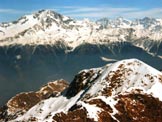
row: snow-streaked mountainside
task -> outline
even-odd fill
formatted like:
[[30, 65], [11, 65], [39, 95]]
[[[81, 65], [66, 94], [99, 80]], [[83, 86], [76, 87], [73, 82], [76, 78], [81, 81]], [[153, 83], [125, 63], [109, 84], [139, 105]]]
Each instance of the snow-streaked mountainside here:
[[0, 23], [0, 106], [7, 102], [11, 97], [18, 93], [25, 91], [32, 91], [37, 89], [47, 82], [52, 80], [63, 79], [70, 81], [72, 80], [74, 75], [79, 71], [83, 69], [87, 69], [95, 67], [100, 67], [109, 63], [124, 59], [135, 58], [143, 61], [157, 69], [162, 70], [162, 53], [161, 32], [162, 20], [146, 17], [142, 19], [132, 20], [127, 20], [123, 18], [111, 19], [104, 18], [95, 22], [87, 19], [81, 20], [75, 20], [50, 10], [42, 10], [29, 15], [23, 16], [16, 21], [7, 23]]
[[39, 122], [85, 122], [147, 122], [162, 122], [162, 98], [161, 94], [162, 84], [162, 73], [139, 60], [135, 59], [128, 59], [109, 64], [100, 68], [95, 68], [87, 70], [83, 70], [76, 75], [74, 79], [66, 90], [62, 92], [59, 96], [51, 97], [45, 100], [43, 100], [30, 109], [23, 115], [18, 114], [11, 122], [28, 122], [32, 121]]
[[69, 47], [73, 49], [80, 45], [85, 43], [96, 44], [105, 44], [117, 42], [130, 42], [137, 46], [149, 51], [156, 45], [157, 52], [162, 40], [162, 19], [158, 19], [150, 18], [146, 17], [142, 19], [137, 19], [132, 21], [121, 18], [122, 17], [113, 20], [105, 18], [101, 19], [96, 22], [93, 22], [87, 19], [81, 20], [75, 20], [69, 17], [67, 17], [53, 11], [47, 10], [42, 10], [33, 14], [24, 16], [18, 20], [13, 22], [7, 23], [0, 23], [0, 46], [14, 45], [18, 44], [19, 45], [49, 45], [47, 44], [53, 45], [60, 42]]

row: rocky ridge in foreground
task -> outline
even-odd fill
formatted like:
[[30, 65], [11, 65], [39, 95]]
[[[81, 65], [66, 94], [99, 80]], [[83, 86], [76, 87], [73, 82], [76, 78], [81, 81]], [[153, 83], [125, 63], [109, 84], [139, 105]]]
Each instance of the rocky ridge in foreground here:
[[71, 83], [68, 88], [59, 95], [50, 97], [44, 100], [42, 100], [22, 115], [20, 115], [9, 122], [12, 122], [68, 122], [162, 122], [162, 98], [161, 94], [162, 84], [162, 73], [139, 60], [135, 59], [127, 59], [129, 60], [124, 60], [98, 68], [83, 70], [76, 75], [74, 79]]
[[42, 87], [41, 88], [39, 91], [33, 92], [35, 91], [20, 93], [13, 97], [8, 101], [6, 105], [1, 108], [0, 109], [0, 122], [7, 121], [8, 121], [15, 118], [19, 115], [21, 115], [25, 113], [27, 111], [32, 107], [41, 101], [48, 98], [58, 96], [64, 90], [69, 86], [68, 82], [64, 80], [56, 80], [58, 81], [54, 81], [50, 82]]

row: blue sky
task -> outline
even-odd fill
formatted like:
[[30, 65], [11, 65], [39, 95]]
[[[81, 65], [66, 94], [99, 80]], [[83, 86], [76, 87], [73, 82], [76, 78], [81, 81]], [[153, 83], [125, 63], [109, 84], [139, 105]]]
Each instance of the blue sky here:
[[73, 18], [80, 19], [87, 18], [94, 19], [98, 19], [104, 17], [112, 18], [121, 17], [121, 16], [129, 19], [138, 18], [142, 18], [146, 16], [149, 17], [162, 18], [162, 0], [0, 0], [0, 22], [2, 22], [16, 20], [23, 15], [32, 13], [42, 9], [50, 9]]

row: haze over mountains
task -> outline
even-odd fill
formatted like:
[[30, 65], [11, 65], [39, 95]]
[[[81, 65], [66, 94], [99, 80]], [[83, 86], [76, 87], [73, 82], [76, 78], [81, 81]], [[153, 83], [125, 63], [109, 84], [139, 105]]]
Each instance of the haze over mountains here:
[[48, 10], [42, 10], [30, 15], [25, 15], [16, 21], [8, 23], [1, 23], [0, 26], [0, 82], [0, 99], [2, 99], [1, 104], [3, 103], [12, 96], [20, 92], [34, 90], [48, 81], [54, 80], [62, 78], [66, 80], [71, 81], [74, 75], [80, 70], [89, 68], [102, 66], [108, 63], [127, 58], [137, 58], [158, 69], [162, 69], [162, 19], [157, 19], [145, 17], [145, 18], [131, 21], [123, 18], [119, 18], [112, 20], [104, 18], [94, 22], [87, 19], [83, 20], [75, 20], [69, 17], [67, 17], [56, 12]]

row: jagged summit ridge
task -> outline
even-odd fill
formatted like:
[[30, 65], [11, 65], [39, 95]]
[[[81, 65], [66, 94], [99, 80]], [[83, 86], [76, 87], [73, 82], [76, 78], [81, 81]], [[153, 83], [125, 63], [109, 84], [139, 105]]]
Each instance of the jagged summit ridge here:
[[[74, 121], [76, 118], [81, 121], [84, 117], [87, 121], [94, 122], [99, 121], [104, 122], [104, 118], [117, 122], [125, 122], [130, 121], [128, 118], [132, 120], [142, 121], [147, 120], [151, 122], [161, 120], [161, 113], [157, 113], [155, 108], [151, 109], [149, 103], [151, 103], [151, 106], [159, 106], [158, 111], [162, 111], [161, 105], [162, 105], [161, 91], [162, 87], [162, 73], [142, 62], [136, 59], [130, 59], [128, 60], [124, 60], [99, 68], [81, 71], [74, 79], [67, 90], [61, 95], [57, 97], [51, 98], [44, 100], [29, 110], [28, 112], [13, 121], [34, 121], [38, 122], [49, 121], [47, 122], [56, 121]], [[152, 117], [148, 113], [140, 114], [142, 107], [144, 112], [155, 112], [155, 114], [158, 114], [157, 118]], [[122, 106], [125, 107], [126, 114], [123, 113]], [[134, 111], [132, 104], [133, 104], [135, 108], [140, 108], [135, 110]], [[128, 113], [130, 112], [134, 112], [134, 114]], [[150, 99], [150, 102], [146, 101]]]
[[[130, 60], [125, 60], [119, 61], [113, 64], [108, 64], [107, 66], [100, 68], [96, 69], [92, 69], [88, 71], [82, 71], [81, 74], [83, 74], [83, 77], [87, 75], [87, 72], [92, 75], [86, 79], [87, 80], [83, 79], [80, 81], [83, 83], [83, 87], [82, 85], [83, 89], [87, 84], [91, 86], [92, 85], [87, 92], [87, 94], [91, 94], [95, 93], [99, 92], [98, 95], [102, 93], [104, 89], [103, 87], [107, 88], [110, 90], [111, 89], [109, 96], [114, 96], [118, 94], [125, 93], [138, 88], [145, 92], [150, 92], [148, 93], [156, 96], [154, 97], [158, 97], [161, 101], [162, 99], [160, 94], [161, 82], [161, 73], [155, 69], [146, 64], [139, 60], [135, 59], [128, 59]], [[71, 88], [74, 89], [81, 89], [79, 88]], [[70, 84], [73, 85], [73, 82]], [[156, 90], [153, 88], [156, 87]], [[159, 88], [158, 86], [159, 83]]]
[[[142, 19], [138, 19], [130, 21], [121, 17], [113, 20], [105, 18], [97, 21], [96, 23], [86, 19], [84, 20], [75, 20], [71, 18], [50, 10], [41, 10], [30, 15], [26, 15], [22, 17], [18, 20], [14, 22], [8, 23], [0, 23], [0, 34], [1, 46], [16, 45], [55, 45], [58, 41], [69, 47], [73, 49], [85, 43], [88, 43], [97, 45], [114, 43], [119, 42], [128, 42], [134, 45], [142, 48], [147, 51], [150, 51], [153, 46], [158, 48], [161, 43], [162, 35], [161, 36], [162, 28], [162, 20], [160, 19], [150, 18], [146, 17]], [[147, 40], [147, 45], [146, 43]]]
[[1, 34], [0, 39], [4, 39], [6, 38], [18, 36], [22, 34], [22, 33], [26, 33], [31, 34], [27, 31], [33, 28], [33, 30], [38, 31], [40, 29], [46, 29], [50, 26], [52, 26], [52, 22], [54, 25], [54, 23], [58, 25], [59, 25], [63, 22], [61, 21], [66, 21], [71, 18], [67, 17], [66, 17], [60, 14], [50, 10], [41, 10], [39, 11], [34, 13], [30, 15], [26, 15], [21, 17], [21, 18], [16, 21], [15, 21], [8, 23], [4, 23], [0, 24], [0, 29], [2, 33], [3, 31], [3, 36], [1, 32]]

